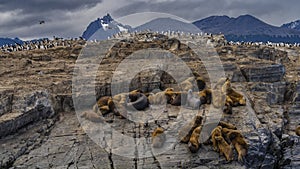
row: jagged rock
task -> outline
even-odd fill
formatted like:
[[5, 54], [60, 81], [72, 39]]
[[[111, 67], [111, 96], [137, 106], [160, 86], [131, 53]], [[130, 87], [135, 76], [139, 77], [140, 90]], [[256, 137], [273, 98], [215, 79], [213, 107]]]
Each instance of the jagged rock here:
[[265, 157], [267, 153], [268, 149], [268, 148], [272, 142], [271, 132], [263, 128], [258, 130], [258, 135], [254, 135], [250, 137], [248, 136], [247, 140], [249, 141], [249, 146], [250, 144], [246, 158], [246, 162], [247, 166], [253, 168], [257, 168], [261, 167], [262, 163], [265, 161]]
[[283, 157], [279, 163], [280, 163], [280, 167], [286, 169], [293, 168], [297, 168], [299, 167], [300, 155], [299, 157], [300, 147], [300, 140], [298, 136], [288, 136], [284, 138], [283, 138], [281, 143], [282, 149], [282, 153]]
[[298, 103], [296, 102], [300, 102], [300, 82], [297, 82], [295, 93], [293, 100], [293, 102]]
[[234, 70], [236, 71], [233, 71], [233, 74], [231, 80], [233, 82], [245, 82], [246, 80], [242, 73], [238, 70]]
[[276, 64], [272, 65], [259, 65], [247, 66], [243, 66], [241, 67], [241, 71], [246, 78], [247, 81], [250, 82], [276, 82], [281, 81], [283, 77], [285, 74], [285, 69], [284, 65], [280, 64]]
[[39, 119], [40, 119], [53, 116], [55, 114], [53, 110], [52, 105], [49, 98], [49, 94], [45, 91], [36, 91], [36, 92], [23, 96], [23, 99], [20, 98], [19, 100], [14, 100], [13, 106], [12, 106], [14, 110], [19, 110], [19, 112], [8, 113], [0, 117], [0, 137], [2, 137], [15, 132], [22, 127], [26, 125]]
[[0, 116], [6, 114], [6, 113], [10, 113], [12, 110], [13, 93], [13, 90], [11, 89], [0, 89]]
[[272, 105], [275, 104], [283, 104], [285, 101], [285, 95], [287, 88], [287, 86], [286, 82], [275, 82], [273, 83], [255, 83], [252, 87], [251, 85], [251, 90], [255, 92], [263, 92], [267, 93], [266, 99], [267, 99], [268, 104]]
[[253, 54], [250, 56], [258, 57], [256, 58], [262, 59], [274, 61], [287, 61], [285, 62], [289, 61], [288, 57], [288, 53], [284, 51], [278, 50], [277, 50], [274, 48], [266, 47], [264, 47], [258, 50], [255, 50]]

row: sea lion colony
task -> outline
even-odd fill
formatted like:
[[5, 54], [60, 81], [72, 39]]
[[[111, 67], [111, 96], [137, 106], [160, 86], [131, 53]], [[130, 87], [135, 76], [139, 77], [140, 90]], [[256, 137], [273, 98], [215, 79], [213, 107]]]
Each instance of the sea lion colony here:
[[[122, 93], [112, 96], [104, 96], [98, 99], [97, 103], [93, 106], [93, 114], [89, 115], [85, 112], [81, 117], [85, 118], [93, 122], [104, 122], [107, 114], [112, 113], [121, 118], [127, 118], [127, 110], [134, 111], [142, 111], [153, 105], [157, 105], [170, 104], [174, 106], [184, 106], [190, 109], [198, 109], [205, 104], [212, 104], [215, 108], [219, 108], [221, 112], [219, 113], [224, 113], [231, 114], [231, 106], [244, 106], [246, 103], [244, 96], [236, 91], [231, 86], [231, 81], [227, 78], [220, 79], [213, 89], [206, 87], [205, 82], [202, 78], [198, 77], [196, 78], [189, 78], [181, 83], [183, 91], [176, 91], [172, 88], [167, 88], [163, 91], [155, 93], [146, 93], [138, 89], [127, 93]], [[222, 121], [220, 121], [218, 125], [211, 133], [209, 140], [205, 141], [204, 144], [212, 144], [214, 150], [225, 156], [226, 160], [230, 161], [233, 160], [233, 146], [238, 154], [238, 160], [241, 161], [246, 154], [248, 146], [240, 131], [232, 124]], [[199, 138], [203, 125], [203, 116], [197, 114], [193, 120], [187, 125], [182, 127], [178, 134], [179, 141], [188, 145], [189, 150], [193, 153], [197, 152], [201, 146], [201, 143]], [[152, 144], [153, 148], [158, 148], [162, 147], [166, 139], [166, 136], [162, 127], [157, 127], [152, 134]], [[199, 92], [193, 92], [197, 86], [200, 90]], [[198, 86], [193, 85], [193, 80], [196, 80]], [[97, 120], [93, 120], [93, 116], [97, 118]], [[101, 116], [103, 119], [99, 120]]]

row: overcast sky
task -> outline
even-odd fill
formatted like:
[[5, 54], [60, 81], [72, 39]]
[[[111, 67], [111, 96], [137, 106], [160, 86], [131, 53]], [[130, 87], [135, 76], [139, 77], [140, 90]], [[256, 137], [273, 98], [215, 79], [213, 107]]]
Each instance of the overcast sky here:
[[[114, 19], [139, 12], [161, 12], [175, 15], [189, 21], [195, 21], [213, 15], [227, 15], [233, 17], [245, 14], [250, 14], [272, 25], [278, 26], [288, 22], [300, 19], [300, 0], [209, 0], [25, 0], [0, 0], [0, 37], [19, 37], [23, 39], [29, 39], [43, 37], [51, 37], [55, 36], [66, 37], [79, 37], [90, 22], [109, 12]], [[45, 24], [38, 24], [44, 19]]]

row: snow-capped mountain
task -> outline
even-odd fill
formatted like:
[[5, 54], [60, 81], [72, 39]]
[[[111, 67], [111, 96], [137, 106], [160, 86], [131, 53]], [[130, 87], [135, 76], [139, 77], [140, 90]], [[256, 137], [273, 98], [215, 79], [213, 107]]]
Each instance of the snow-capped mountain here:
[[283, 26], [280, 27], [287, 28], [298, 30], [300, 31], [300, 20], [299, 20], [292, 22], [281, 25]]
[[84, 39], [88, 40], [88, 39], [92, 40], [96, 39], [98, 40], [102, 40], [106, 39], [110, 36], [119, 32], [126, 31], [131, 31], [132, 29], [130, 26], [126, 25], [124, 25], [113, 20], [111, 16], [108, 14], [102, 18], [98, 18], [98, 19], [90, 23], [87, 28], [84, 32], [82, 36]]

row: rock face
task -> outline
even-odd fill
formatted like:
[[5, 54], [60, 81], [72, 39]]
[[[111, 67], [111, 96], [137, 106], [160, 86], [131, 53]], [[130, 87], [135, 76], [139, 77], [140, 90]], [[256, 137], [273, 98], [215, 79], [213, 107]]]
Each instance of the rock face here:
[[23, 99], [19, 98], [14, 100], [13, 109], [14, 110], [20, 110], [15, 112], [7, 113], [1, 116], [0, 125], [0, 137], [2, 137], [15, 132], [20, 128], [32, 122], [34, 122], [40, 119], [53, 116], [55, 114], [54, 113], [51, 102], [50, 102], [48, 93], [44, 91], [37, 91], [33, 93], [25, 96], [23, 96]]
[[12, 111], [12, 106], [11, 108], [13, 97], [13, 90], [5, 89], [1, 89], [0, 94], [0, 116], [10, 112]]
[[[289, 56], [290, 52], [286, 52], [266, 46], [254, 47], [250, 45], [239, 45], [227, 46], [222, 36], [205, 37], [175, 34], [169, 36], [149, 33], [126, 34], [116, 39], [89, 44], [83, 50], [83, 55], [78, 56], [82, 47], [79, 42], [72, 47], [56, 48], [40, 51], [27, 51], [7, 53], [0, 53], [0, 85], [5, 87], [0, 89], [0, 168], [143, 168], [279, 168], [297, 168], [300, 162], [299, 153], [299, 137], [295, 134], [294, 130], [300, 119], [300, 85], [298, 77], [299, 57]], [[112, 128], [101, 127], [101, 123], [94, 123], [75, 117], [86, 111], [90, 111], [97, 98], [112, 94], [112, 80], [117, 87], [129, 84], [129, 90], [138, 88], [148, 92], [158, 89], [162, 90], [167, 87], [174, 87], [176, 91], [180, 89], [177, 84], [187, 74], [197, 73], [205, 79], [209, 88], [217, 79], [209, 79], [211, 72], [220, 72], [221, 68], [231, 80], [233, 88], [242, 93], [246, 97], [247, 106], [233, 107], [233, 113], [229, 115], [223, 114], [222, 120], [235, 124], [245, 137], [249, 145], [248, 152], [243, 163], [237, 162], [237, 154], [234, 155], [234, 161], [226, 162], [225, 158], [212, 150], [211, 146], [202, 145], [197, 153], [191, 153], [186, 145], [178, 143], [177, 136], [180, 129], [195, 116], [195, 111], [170, 105], [166, 107], [152, 106], [144, 111], [135, 112], [136, 114], [128, 114], [128, 119], [121, 119], [110, 113], [104, 117]], [[128, 73], [137, 65], [144, 65], [148, 62], [155, 63], [155, 59], [148, 60], [160, 56], [167, 63], [172, 55], [176, 56], [189, 67], [190, 71], [179, 71], [181, 64], [171, 62], [173, 66], [163, 67], [166, 71], [137, 69], [137, 73], [132, 76]], [[167, 150], [161, 153], [151, 148], [151, 134], [158, 126], [166, 129], [167, 137], [163, 147]], [[209, 105], [202, 105], [197, 112], [206, 117], [205, 122], [214, 118]], [[214, 49], [208, 49], [204, 47], [209, 41], [216, 43]], [[196, 54], [200, 52], [211, 57], [203, 57], [200, 61]], [[127, 136], [133, 140], [128, 144], [122, 135]], [[216, 66], [216, 58], [222, 62], [222, 67]], [[94, 56], [103, 57], [99, 65]], [[103, 47], [108, 46], [108, 50], [99, 51], [99, 46]], [[167, 72], [177, 72], [178, 78]], [[132, 80], [125, 83], [121, 77]], [[156, 48], [165, 50], [157, 53]], [[198, 51], [190, 46], [198, 46]], [[297, 51], [300, 49], [294, 48], [288, 50]], [[88, 71], [80, 72], [81, 67]], [[80, 75], [76, 79], [72, 75]], [[124, 152], [128, 156], [120, 156]], [[288, 58], [294, 58], [293, 63]], [[91, 132], [97, 139], [91, 137]], [[125, 59], [126, 65], [122, 64]]]
[[277, 65], [253, 65], [249, 66], [241, 67], [241, 70], [245, 77], [246, 77], [247, 81], [254, 82], [276, 82], [281, 81], [285, 73], [285, 69], [283, 65], [281, 64]]

